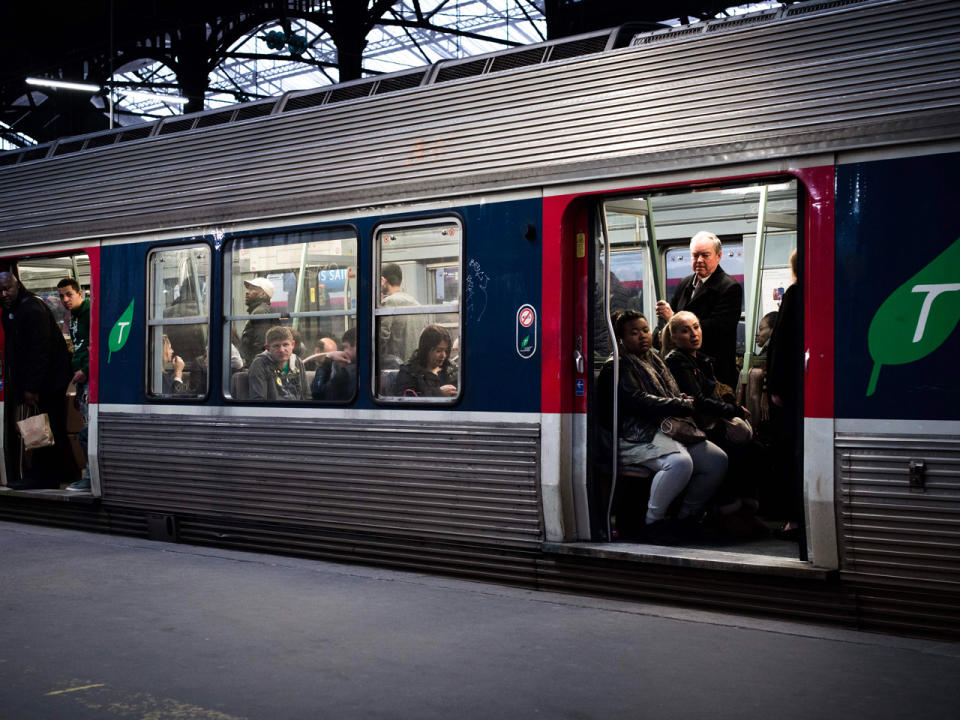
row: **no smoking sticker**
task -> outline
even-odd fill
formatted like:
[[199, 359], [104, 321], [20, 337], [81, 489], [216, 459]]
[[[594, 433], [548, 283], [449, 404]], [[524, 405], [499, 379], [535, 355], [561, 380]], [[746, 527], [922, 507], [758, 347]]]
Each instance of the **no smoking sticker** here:
[[531, 357], [535, 354], [537, 345], [537, 315], [536, 311], [532, 305], [526, 304], [518, 309], [516, 317], [516, 349], [521, 358], [527, 359]]

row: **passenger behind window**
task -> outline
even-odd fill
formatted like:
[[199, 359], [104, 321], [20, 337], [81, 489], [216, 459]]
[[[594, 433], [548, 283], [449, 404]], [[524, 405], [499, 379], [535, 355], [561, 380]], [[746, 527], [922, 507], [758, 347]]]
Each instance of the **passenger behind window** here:
[[347, 330], [342, 337], [340, 350], [326, 351], [326, 356], [317, 369], [311, 388], [312, 397], [316, 400], [337, 401], [344, 401], [349, 400], [353, 397], [357, 379], [356, 346], [357, 329], [354, 327]]
[[249, 370], [249, 400], [254, 401], [299, 401], [307, 398], [306, 373], [301, 360], [294, 352], [294, 337], [290, 327], [274, 326], [266, 332], [265, 350], [254, 358]]
[[711, 441], [726, 453], [729, 461], [728, 472], [716, 495], [709, 519], [712, 528], [732, 537], [741, 538], [758, 538], [768, 535], [768, 528], [756, 515], [759, 506], [758, 489], [761, 475], [760, 452], [751, 442], [752, 434], [746, 409], [736, 403], [732, 390], [716, 379], [712, 358], [699, 351], [703, 343], [703, 333], [696, 315], [688, 311], [680, 311], [672, 315], [664, 330], [662, 338], [665, 363], [674, 377], [681, 392], [694, 398], [694, 420]]
[[181, 356], [177, 355], [168, 336], [163, 334], [162, 338], [163, 346], [163, 360], [165, 369], [162, 375], [161, 391], [163, 395], [179, 395], [189, 393], [189, 388], [183, 377], [185, 362]]
[[[250, 318], [246, 323], [242, 332], [239, 350], [245, 365], [250, 366], [256, 356], [264, 347], [266, 333], [274, 321], [267, 319]], [[245, 301], [248, 313], [252, 315], [271, 314], [271, 302], [274, 292], [273, 282], [265, 278], [257, 277], [252, 280], [243, 282], [245, 289]]]
[[[641, 466], [655, 473], [652, 479], [641, 540], [654, 544], [676, 544], [685, 540], [702, 539], [697, 516], [712, 498], [727, 470], [727, 457], [721, 449], [706, 439], [687, 445], [665, 434], [661, 428], [664, 420], [671, 417], [692, 417], [694, 410], [694, 400], [681, 393], [671, 373], [652, 347], [652, 336], [648, 322], [640, 312], [628, 310], [617, 314], [614, 319], [615, 336], [619, 349], [619, 385], [616, 389], [618, 408], [618, 458], [623, 465]], [[612, 355], [603, 366], [598, 379], [601, 423], [605, 423], [608, 437], [612, 436], [614, 359]], [[680, 504], [676, 520], [666, 518], [668, 511], [676, 499]]]
[[[418, 324], [412, 316], [397, 315], [393, 316], [388, 315], [381, 318], [379, 331], [380, 349], [380, 365], [382, 369], [395, 368], [417, 347], [419, 331]], [[382, 266], [381, 275], [381, 307], [416, 306], [420, 304], [415, 298], [402, 290], [402, 269], [395, 263], [389, 263]]]
[[762, 317], [758, 324], [757, 330], [755, 336], [755, 344], [759, 347], [759, 351], [753, 356], [757, 358], [765, 358], [769, 346], [769, 342], [776, 324], [778, 315], [778, 311], [771, 311]]
[[445, 328], [437, 325], [428, 325], [420, 335], [418, 347], [411, 357], [409, 362], [400, 367], [394, 386], [394, 395], [403, 396], [446, 397], [455, 397], [458, 392], [457, 387], [458, 373], [456, 367], [450, 363], [449, 356], [452, 344], [449, 334]]

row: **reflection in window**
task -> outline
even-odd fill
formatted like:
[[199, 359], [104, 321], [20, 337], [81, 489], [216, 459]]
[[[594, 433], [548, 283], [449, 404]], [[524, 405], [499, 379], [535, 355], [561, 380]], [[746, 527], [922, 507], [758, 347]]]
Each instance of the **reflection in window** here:
[[208, 386], [209, 287], [211, 267], [210, 251], [207, 245], [156, 250], [151, 252], [148, 258], [149, 275], [148, 284], [148, 395], [154, 397], [192, 399], [206, 397]]
[[[269, 234], [238, 239], [231, 244], [227, 254], [229, 290], [225, 348], [229, 348], [231, 363], [225, 368], [224, 391], [234, 399], [246, 401], [352, 400], [356, 390], [356, 341], [357, 239], [354, 231], [340, 228]], [[290, 354], [283, 349], [285, 332], [277, 331], [271, 343], [268, 334], [280, 327], [290, 334]], [[335, 391], [326, 385], [336, 376]], [[344, 351], [345, 336], [349, 345], [349, 352]], [[324, 380], [314, 387], [319, 375]], [[264, 388], [269, 379], [269, 392]]]
[[377, 342], [375, 395], [399, 401], [410, 400], [432, 402], [456, 399], [460, 392], [460, 322], [462, 227], [458, 221], [450, 219], [424, 225], [400, 225], [381, 228], [377, 234], [377, 265], [380, 287], [375, 306], [375, 326]]

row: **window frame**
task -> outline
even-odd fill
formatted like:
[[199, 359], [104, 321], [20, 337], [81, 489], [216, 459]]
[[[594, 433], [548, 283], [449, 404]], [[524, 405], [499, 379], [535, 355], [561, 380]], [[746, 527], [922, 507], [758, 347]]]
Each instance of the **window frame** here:
[[[189, 242], [182, 242], [152, 246], [147, 250], [146, 257], [145, 285], [146, 305], [144, 310], [145, 322], [144, 345], [144, 396], [148, 402], [200, 404], [206, 402], [211, 396], [210, 357], [212, 346], [211, 340], [213, 295], [215, 288], [214, 265], [215, 249], [211, 243], [201, 239], [191, 238]], [[206, 309], [205, 323], [207, 328], [206, 341], [206, 355], [208, 359], [207, 383], [204, 393], [193, 395], [165, 395], [152, 392], [150, 381], [152, 342], [153, 328], [158, 326], [175, 325], [200, 325], [204, 324], [202, 315], [179, 318], [152, 318], [154, 303], [154, 282], [151, 270], [151, 260], [156, 253], [204, 248], [208, 251]]]
[[[379, 222], [372, 228], [371, 241], [373, 246], [372, 259], [373, 269], [371, 277], [371, 316], [370, 331], [371, 353], [370, 391], [373, 402], [383, 405], [454, 406], [463, 399], [465, 329], [464, 324], [465, 291], [466, 285], [464, 273], [465, 262], [466, 224], [464, 219], [458, 212], [445, 213], [401, 220]], [[389, 316], [444, 315], [457, 314], [460, 345], [460, 357], [457, 367], [458, 376], [457, 395], [453, 397], [410, 397], [381, 395], [379, 391], [380, 370], [379, 363], [379, 318]], [[455, 305], [441, 304], [392, 307], [386, 308], [381, 307], [380, 284], [382, 262], [380, 234], [385, 231], [418, 228], [424, 229], [440, 226], [452, 223], [458, 227], [457, 260], [456, 266], [459, 274], [458, 300]], [[452, 266], [435, 258], [424, 262], [424, 267]]]
[[[339, 317], [348, 315], [354, 318], [354, 327], [359, 328], [360, 306], [361, 234], [357, 226], [351, 223], [338, 223], [330, 225], [269, 228], [235, 234], [225, 239], [222, 245], [222, 320], [221, 337], [222, 353], [220, 394], [225, 401], [245, 406], [273, 406], [277, 404], [293, 407], [316, 406], [342, 406], [351, 404], [357, 401], [360, 383], [359, 376], [352, 396], [345, 400], [316, 400], [311, 396], [299, 401], [281, 401], [274, 403], [234, 398], [229, 391], [231, 376], [231, 333], [234, 322], [252, 319], [249, 314], [231, 314], [232, 295], [234, 278], [233, 267], [233, 254], [237, 243], [270, 235], [275, 237], [311, 233], [349, 233], [354, 240], [357, 293], [357, 307], [340, 310], [329, 310], [269, 313], [256, 315], [256, 318], [276, 320], [278, 325], [288, 321], [304, 318]], [[315, 240], [296, 239], [285, 242], [277, 242], [272, 246], [307, 244]], [[297, 299], [304, 288], [302, 276], [297, 278], [297, 287], [293, 296]], [[359, 351], [358, 347], [358, 368], [359, 372]]]

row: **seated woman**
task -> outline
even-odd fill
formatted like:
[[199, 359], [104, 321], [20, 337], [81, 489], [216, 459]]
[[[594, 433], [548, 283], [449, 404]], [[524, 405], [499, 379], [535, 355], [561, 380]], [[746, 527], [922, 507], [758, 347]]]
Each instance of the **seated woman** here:
[[[625, 465], [639, 465], [654, 471], [646, 513], [644, 539], [649, 542], [662, 544], [679, 542], [684, 533], [696, 537], [696, 515], [711, 499], [726, 471], [728, 458], [720, 448], [705, 439], [687, 446], [667, 435], [660, 429], [663, 419], [670, 417], [691, 417], [694, 411], [694, 399], [681, 394], [673, 377], [660, 357], [651, 349], [652, 339], [649, 323], [638, 311], [626, 310], [614, 318], [614, 329], [620, 356], [618, 399], [618, 439], [619, 461]], [[612, 415], [614, 362], [612, 356], [602, 368], [598, 381], [601, 401], [601, 417], [609, 419]], [[681, 522], [677, 526], [665, 518], [671, 505], [678, 498], [682, 501], [677, 516]]]
[[164, 367], [169, 366], [170, 369], [164, 370], [161, 377], [161, 395], [174, 395], [185, 394], [189, 392], [189, 388], [183, 380], [183, 374], [185, 367], [185, 361], [176, 353], [168, 336], [163, 334], [162, 339], [163, 346], [162, 350]]
[[758, 507], [756, 475], [748, 438], [730, 438], [725, 420], [745, 417], [746, 409], [737, 404], [730, 388], [717, 382], [714, 372], [712, 359], [699, 351], [702, 344], [702, 331], [697, 315], [682, 310], [671, 317], [663, 333], [664, 360], [674, 377], [681, 392], [693, 397], [696, 409], [694, 420], [706, 433], [709, 440], [718, 446], [728, 455], [730, 471], [717, 493], [717, 509], [721, 519], [721, 527], [732, 534], [752, 536], [762, 534], [767, 528], [753, 517]]
[[457, 393], [457, 370], [449, 361], [451, 342], [449, 333], [443, 327], [436, 325], [428, 325], [421, 333], [417, 349], [407, 363], [401, 365], [394, 386], [394, 394], [401, 396], [440, 397], [455, 397]]

